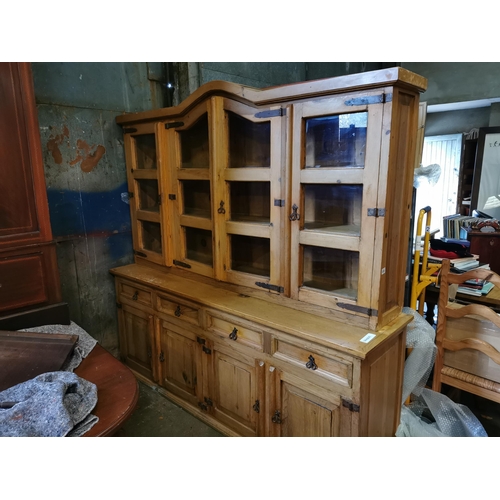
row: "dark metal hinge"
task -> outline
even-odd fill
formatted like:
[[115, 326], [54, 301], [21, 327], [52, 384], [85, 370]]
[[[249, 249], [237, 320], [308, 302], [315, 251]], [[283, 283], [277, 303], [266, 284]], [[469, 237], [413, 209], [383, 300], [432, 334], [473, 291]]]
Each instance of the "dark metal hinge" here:
[[348, 106], [357, 106], [374, 104], [387, 103], [392, 101], [392, 93], [385, 94], [372, 95], [372, 96], [359, 97], [351, 99], [345, 101], [344, 104]]
[[203, 352], [205, 352], [207, 354], [211, 355], [212, 352], [210, 348], [207, 348], [204, 344], [202, 347]]
[[256, 285], [263, 288], [270, 290], [275, 291], [279, 293], [283, 293], [284, 291], [284, 287], [267, 283], [261, 282], [255, 282]]
[[367, 214], [368, 216], [377, 217], [381, 217], [385, 216], [385, 212], [386, 212], [385, 208], [371, 208], [367, 209]]
[[355, 412], [359, 413], [360, 411], [360, 406], [348, 400], [344, 399], [342, 399], [342, 406], [348, 409], [352, 412]]
[[286, 108], [279, 108], [281, 109], [270, 110], [259, 112], [255, 114], [255, 118], [269, 118], [279, 116], [285, 116], [286, 114]]
[[175, 260], [173, 260], [173, 264], [182, 267], [187, 268], [191, 268], [191, 265], [188, 264], [181, 261]]
[[183, 126], [185, 124], [182, 122], [173, 122], [169, 123], [166, 123], [165, 125], [165, 129], [176, 128]]
[[147, 254], [144, 253], [139, 251], [134, 250], [134, 254], [141, 257], [147, 258]]
[[198, 343], [204, 345], [205, 343], [205, 339], [202, 338], [197, 336], [197, 339], [196, 339]]
[[137, 132], [137, 129], [135, 128], [123, 128], [123, 132], [124, 134], [133, 133]]
[[283, 199], [275, 199], [274, 202], [274, 206], [283, 207], [285, 206], [285, 200]]
[[337, 306], [341, 308], [364, 314], [371, 317], [372, 316], [378, 316], [378, 310], [375, 309], [362, 307], [354, 304], [352, 304], [337, 302]]

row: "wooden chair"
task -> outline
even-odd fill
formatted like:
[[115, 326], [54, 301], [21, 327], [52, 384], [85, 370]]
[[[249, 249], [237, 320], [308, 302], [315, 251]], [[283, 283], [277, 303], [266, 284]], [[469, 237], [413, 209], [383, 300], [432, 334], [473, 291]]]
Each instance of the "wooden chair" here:
[[442, 383], [500, 403], [500, 316], [489, 307], [481, 304], [462, 305], [449, 301], [450, 285], [459, 284], [474, 278], [485, 279], [500, 287], [500, 276], [490, 270], [478, 269], [461, 274], [450, 273], [450, 260], [443, 260], [440, 276], [440, 292], [438, 304], [438, 320], [436, 334], [437, 353], [434, 367], [433, 390], [440, 393]]

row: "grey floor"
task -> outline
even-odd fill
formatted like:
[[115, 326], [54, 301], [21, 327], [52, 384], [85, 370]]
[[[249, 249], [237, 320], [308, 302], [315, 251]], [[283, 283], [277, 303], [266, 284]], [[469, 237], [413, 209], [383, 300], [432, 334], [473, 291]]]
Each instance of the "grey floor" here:
[[174, 403], [170, 401], [159, 392], [139, 381], [139, 399], [136, 409], [132, 415], [120, 428], [116, 433], [116, 437], [223, 437], [221, 433], [197, 419]]

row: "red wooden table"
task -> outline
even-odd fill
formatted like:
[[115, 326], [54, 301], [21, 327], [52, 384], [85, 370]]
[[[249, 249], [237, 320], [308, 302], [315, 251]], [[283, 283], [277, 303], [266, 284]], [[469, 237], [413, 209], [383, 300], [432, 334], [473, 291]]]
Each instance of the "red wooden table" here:
[[89, 354], [74, 371], [76, 375], [96, 385], [98, 390], [98, 402], [91, 413], [99, 417], [99, 421], [85, 433], [83, 437], [90, 437], [111, 436], [117, 431], [121, 424], [129, 418], [136, 406], [139, 394], [138, 382], [130, 369], [113, 356], [101, 346], [97, 344]]

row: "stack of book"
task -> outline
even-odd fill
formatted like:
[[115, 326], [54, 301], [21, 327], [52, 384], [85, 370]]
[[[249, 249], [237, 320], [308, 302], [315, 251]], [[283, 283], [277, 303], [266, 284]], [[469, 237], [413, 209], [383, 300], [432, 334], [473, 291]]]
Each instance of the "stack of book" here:
[[492, 283], [486, 280], [472, 279], [473, 280], [468, 280], [463, 283], [459, 285], [457, 291], [460, 293], [462, 293], [475, 296], [479, 296], [488, 294], [494, 286]]
[[[477, 268], [482, 268], [489, 269], [489, 264], [483, 264], [479, 262], [479, 255], [472, 254], [471, 256], [452, 259], [450, 259], [450, 269], [452, 272], [463, 273], [470, 270]], [[428, 259], [428, 263], [435, 263], [440, 264], [444, 258], [433, 256], [429, 254]]]

